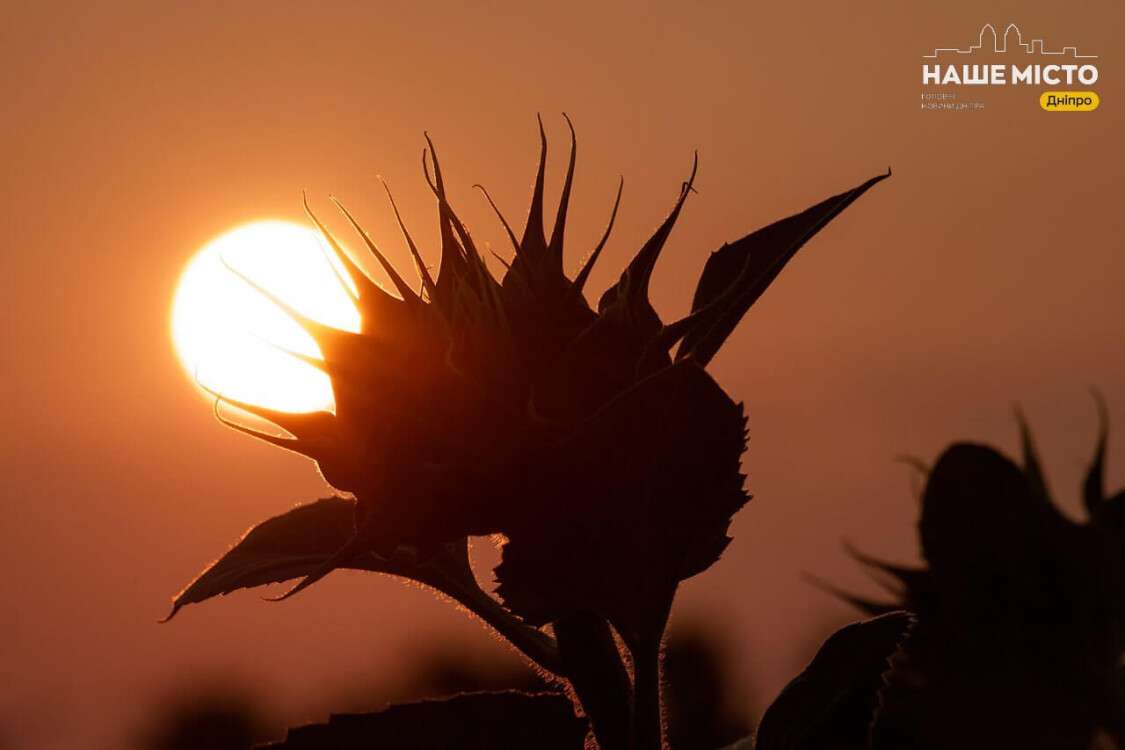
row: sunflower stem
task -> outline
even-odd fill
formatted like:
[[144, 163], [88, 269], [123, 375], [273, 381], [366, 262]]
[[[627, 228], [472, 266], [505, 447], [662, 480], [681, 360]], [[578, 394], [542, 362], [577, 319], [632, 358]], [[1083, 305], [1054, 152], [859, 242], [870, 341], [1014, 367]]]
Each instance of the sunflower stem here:
[[426, 582], [454, 599], [511, 643], [520, 652], [542, 668], [555, 675], [562, 675], [562, 667], [557, 644], [550, 636], [516, 618], [476, 584], [475, 580], [468, 582], [460, 575], [451, 575], [447, 570], [435, 569], [433, 579]]
[[559, 619], [553, 625], [565, 676], [588, 719], [600, 750], [628, 750], [630, 733], [631, 689], [629, 678], [613, 635], [605, 620], [592, 612], [579, 612]]
[[632, 622], [624, 621], [618, 627], [632, 658], [633, 676], [633, 687], [632, 726], [630, 750], [664, 750], [663, 729], [661, 657], [662, 643], [676, 590], [674, 586], [662, 595], [656, 595]]
[[644, 638], [632, 648], [634, 667], [633, 739], [631, 750], [661, 750], [663, 746], [663, 720], [661, 700], [661, 677], [660, 658], [661, 638]]

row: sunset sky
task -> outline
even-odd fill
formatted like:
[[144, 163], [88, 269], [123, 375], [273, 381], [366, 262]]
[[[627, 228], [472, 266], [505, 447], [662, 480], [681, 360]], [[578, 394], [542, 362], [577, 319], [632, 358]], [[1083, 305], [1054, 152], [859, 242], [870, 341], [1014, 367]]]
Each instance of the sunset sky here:
[[[422, 251], [437, 262], [436, 207], [420, 171], [424, 129], [437, 144], [454, 203], [477, 239], [506, 250], [504, 232], [472, 184], [482, 182], [511, 219], [523, 222], [538, 149], [535, 114], [542, 113], [552, 145], [547, 177], [551, 212], [566, 168], [565, 110], [578, 130], [578, 161], [566, 260], [570, 273], [600, 237], [621, 174], [626, 182], [616, 229], [587, 289], [598, 296], [671, 207], [699, 149], [700, 176], [653, 279], [653, 298], [667, 320], [684, 313], [707, 254], [724, 243], [893, 167], [894, 176], [869, 192], [807, 247], [748, 316], [710, 371], [750, 412], [749, 487], [755, 499], [734, 519], [734, 542], [714, 569], [683, 585], [672, 622], [707, 620], [730, 642], [745, 701], [758, 711], [808, 659], [826, 630], [857, 616], [802, 580], [807, 571], [863, 592], [875, 591], [840, 547], [845, 538], [882, 557], [914, 560], [916, 511], [909, 469], [892, 459], [904, 453], [930, 460], [953, 439], [974, 439], [1016, 451], [1013, 404], [1022, 404], [1036, 432], [1057, 498], [1073, 511], [1097, 430], [1091, 386], [1102, 389], [1119, 435], [1125, 428], [1125, 213], [1122, 209], [1125, 4], [1100, 2], [769, 3], [463, 3], [436, 2], [10, 3], [0, 24], [3, 266], [4, 449], [0, 456], [0, 563], [8, 575], [0, 615], [0, 748], [120, 748], [161, 696], [185, 686], [221, 681], [262, 693], [272, 714], [289, 723], [322, 718], [353, 685], [407, 668], [409, 649], [429, 640], [512, 657], [482, 627], [431, 595], [388, 578], [340, 572], [284, 604], [263, 603], [257, 590], [190, 607], [169, 624], [157, 625], [174, 594], [253, 523], [329, 492], [310, 463], [221, 428], [178, 361], [169, 335], [172, 294], [187, 262], [208, 240], [241, 223], [266, 218], [302, 220], [301, 189], [328, 218], [328, 194], [341, 196], [398, 264], [410, 262], [376, 175], [385, 177]], [[1043, 113], [1032, 91], [993, 91], [981, 112], [920, 111], [920, 56], [936, 47], [968, 45], [984, 22], [1013, 22], [1032, 35], [1099, 55], [1101, 109], [1089, 114]], [[1125, 443], [1114, 435], [1109, 455], [1109, 486], [1125, 483]]]

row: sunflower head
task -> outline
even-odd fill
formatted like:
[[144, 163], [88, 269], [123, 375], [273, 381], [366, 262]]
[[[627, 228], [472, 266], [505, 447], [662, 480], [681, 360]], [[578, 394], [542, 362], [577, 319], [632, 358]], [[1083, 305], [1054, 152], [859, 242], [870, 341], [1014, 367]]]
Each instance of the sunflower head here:
[[[851, 601], [871, 613], [906, 608], [918, 613], [919, 623], [898, 666], [885, 733], [913, 732], [970, 747], [994, 747], [996, 742], [1022, 747], [1088, 747], [1095, 730], [1121, 732], [1120, 711], [1125, 702], [1120, 667], [1125, 639], [1125, 527], [1121, 524], [1125, 492], [1108, 498], [1104, 490], [1105, 411], [1099, 400], [1102, 425], [1095, 455], [1082, 486], [1088, 521], [1077, 523], [1061, 513], [1054, 503], [1028, 427], [1020, 417], [1024, 459], [1019, 464], [984, 444], [958, 443], [948, 448], [929, 471], [922, 497], [919, 537], [926, 567], [913, 569], [889, 564], [855, 553], [897, 595], [898, 601], [886, 604], [851, 597]], [[1034, 724], [1025, 721], [1028, 714], [1040, 717]]]
[[433, 275], [395, 207], [395, 215], [414, 262], [415, 282], [407, 281], [342, 205], [337, 204], [394, 286], [386, 290], [367, 275], [310, 209], [309, 215], [354, 280], [362, 321], [359, 333], [331, 329], [286, 308], [318, 340], [324, 360], [308, 360], [330, 376], [336, 399], [335, 413], [286, 415], [238, 403], [283, 428], [291, 437], [257, 436], [315, 459], [329, 484], [356, 497], [356, 534], [348, 549], [389, 554], [405, 545], [424, 556], [470, 535], [503, 534], [508, 540], [497, 574], [506, 605], [529, 620], [544, 623], [576, 609], [595, 609], [627, 629], [640, 611], [664, 609], [677, 582], [708, 567], [725, 548], [731, 515], [747, 501], [739, 466], [746, 439], [744, 412], [704, 370], [744, 314], [803, 243], [885, 174], [719, 249], [707, 260], [688, 316], [666, 323], [649, 300], [649, 279], [696, 179], [694, 163], [668, 215], [594, 306], [584, 296], [586, 282], [607, 241], [620, 203], [620, 186], [605, 232], [573, 278], [564, 273], [564, 237], [576, 155], [574, 132], [559, 205], [549, 229], [543, 210], [547, 142], [540, 120], [541, 151], [526, 225], [519, 236], [497, 208], [496, 212], [515, 253], [498, 279], [450, 203], [444, 175], [429, 136], [423, 156], [424, 174], [437, 202], [441, 261]]

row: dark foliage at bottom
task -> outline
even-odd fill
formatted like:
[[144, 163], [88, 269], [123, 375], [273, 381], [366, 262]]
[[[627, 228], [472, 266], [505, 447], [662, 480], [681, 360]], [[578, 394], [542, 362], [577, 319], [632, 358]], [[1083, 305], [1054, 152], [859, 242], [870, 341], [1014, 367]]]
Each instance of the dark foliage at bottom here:
[[448, 698], [393, 706], [376, 713], [334, 715], [325, 723], [291, 729], [284, 741], [264, 746], [263, 750], [434, 750], [498, 750], [528, 748], [543, 750], [582, 750], [588, 729], [586, 721], [576, 716], [571, 701], [561, 694], [508, 691], [463, 694]]
[[151, 724], [142, 730], [135, 742], [139, 750], [246, 750], [270, 736], [263, 720], [252, 701], [220, 690], [215, 692], [187, 694], [166, 702], [157, 711]]

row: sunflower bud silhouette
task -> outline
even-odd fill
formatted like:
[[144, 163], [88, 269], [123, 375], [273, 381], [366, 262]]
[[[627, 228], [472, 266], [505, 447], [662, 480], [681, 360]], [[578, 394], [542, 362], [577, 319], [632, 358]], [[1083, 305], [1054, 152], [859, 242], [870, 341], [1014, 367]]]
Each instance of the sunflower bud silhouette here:
[[[707, 258], [688, 316], [666, 324], [649, 301], [649, 279], [695, 181], [695, 164], [670, 213], [593, 307], [583, 291], [608, 239], [622, 197], [620, 187], [604, 234], [572, 280], [563, 271], [563, 244], [576, 155], [573, 126], [569, 162], [557, 212], [548, 235], [543, 208], [547, 140], [540, 120], [541, 152], [526, 225], [519, 238], [483, 188], [514, 248], [514, 258], [498, 280], [448, 200], [442, 169], [428, 134], [422, 169], [437, 201], [442, 260], [433, 276], [399, 214], [394, 212], [418, 274], [418, 289], [406, 281], [347, 210], [336, 203], [394, 285], [387, 291], [368, 277], [310, 209], [308, 213], [354, 281], [362, 323], [358, 334], [322, 326], [275, 298], [318, 341], [324, 360], [306, 359], [331, 377], [336, 413], [287, 414], [230, 402], [281, 427], [289, 438], [236, 428], [315, 460], [328, 483], [355, 498], [319, 501], [316, 542], [305, 537], [291, 513], [264, 523], [176, 598], [176, 607], [239, 587], [303, 576], [293, 594], [340, 566], [381, 570], [420, 579], [465, 603], [547, 668], [580, 678], [554, 661], [556, 644], [535, 628], [553, 622], [561, 650], [572, 623], [604, 647], [612, 624], [637, 660], [635, 693], [658, 691], [658, 674], [651, 670], [677, 584], [713, 565], [725, 547], [731, 516], [748, 501], [739, 465], [747, 438], [745, 413], [704, 370], [742, 318], [803, 244], [884, 175], [724, 246]], [[496, 575], [503, 608], [477, 590], [465, 558], [466, 536], [501, 534], [506, 541]], [[284, 536], [285, 563], [270, 556]], [[305, 528], [312, 529], [313, 506], [305, 506]], [[586, 705], [598, 732], [598, 707]]]
[[929, 472], [922, 498], [919, 537], [927, 568], [915, 569], [889, 564], [852, 552], [900, 596], [892, 605], [849, 596], [851, 602], [872, 614], [903, 607], [918, 613], [918, 623], [893, 674], [873, 746], [903, 748], [1089, 748], [1099, 732], [1125, 747], [1125, 695], [1121, 662], [1125, 647], [1125, 491], [1108, 498], [1103, 487], [1107, 417], [1099, 400], [1102, 427], [1096, 453], [1082, 488], [1088, 521], [1077, 524], [1055, 507], [1027, 426], [1020, 418], [1024, 454], [1022, 467], [988, 446], [960, 442], [947, 449]]

